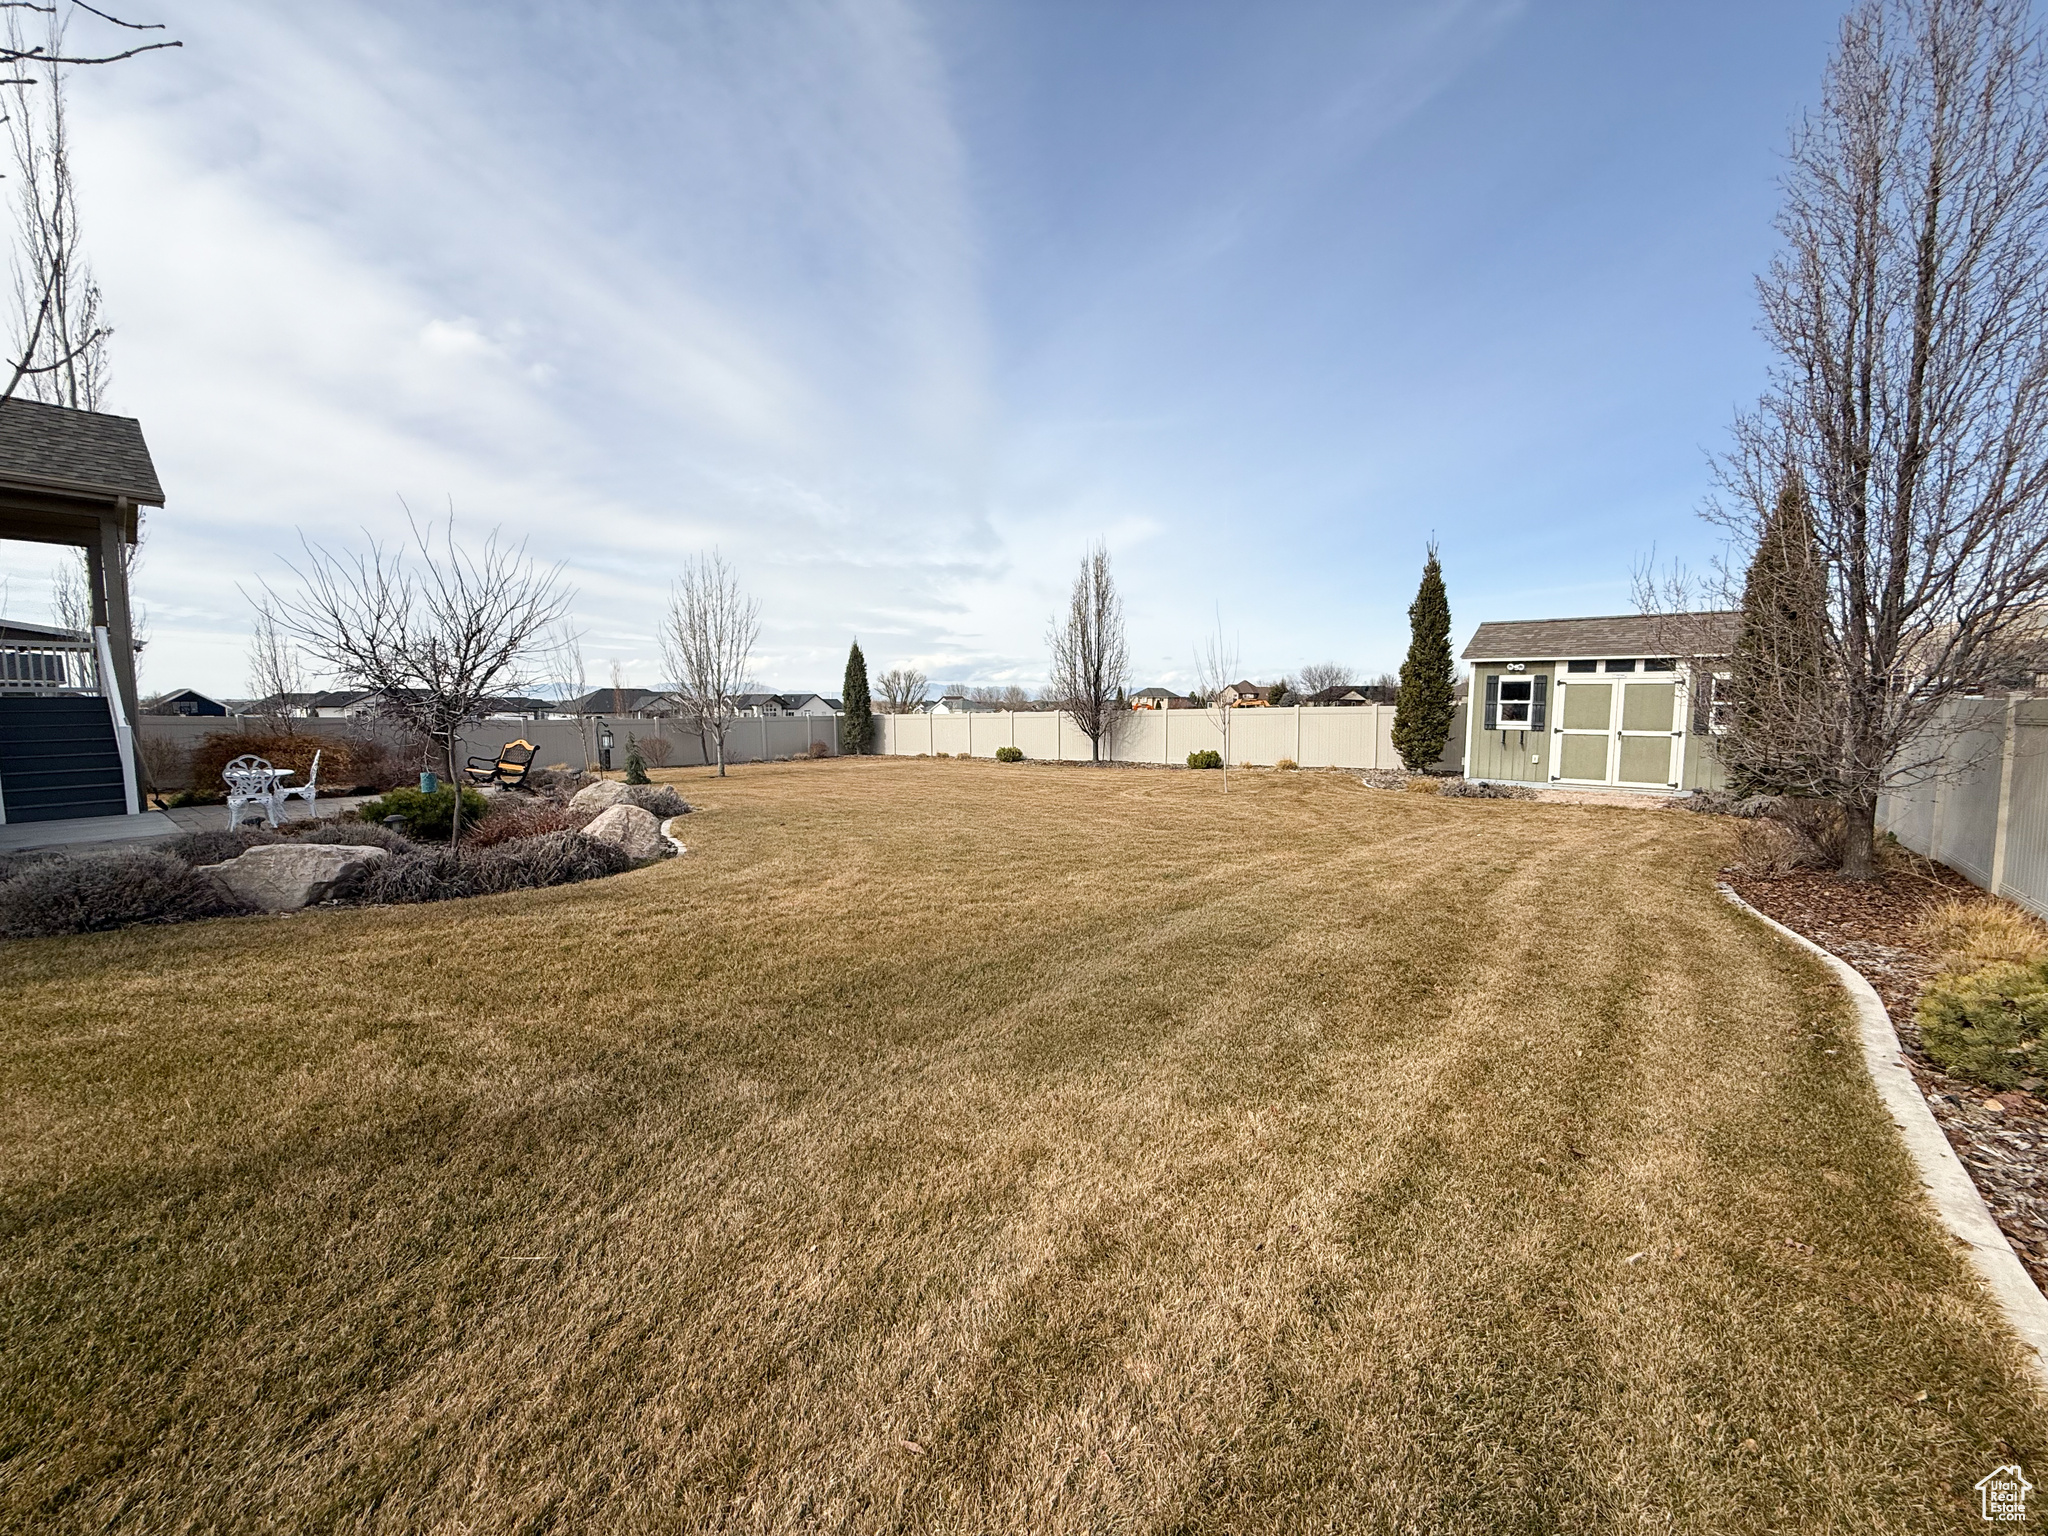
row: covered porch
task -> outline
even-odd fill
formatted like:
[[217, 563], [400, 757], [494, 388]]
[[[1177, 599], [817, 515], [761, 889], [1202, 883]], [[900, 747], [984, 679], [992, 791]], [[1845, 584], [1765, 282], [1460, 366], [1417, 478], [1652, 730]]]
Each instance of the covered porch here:
[[132, 726], [138, 712], [133, 619], [126, 571], [139, 535], [142, 506], [162, 507], [164, 497], [137, 420], [16, 399], [0, 403], [0, 539], [77, 548], [85, 552], [91, 623], [84, 632], [13, 622], [0, 631], [0, 824], [139, 813], [144, 802]]

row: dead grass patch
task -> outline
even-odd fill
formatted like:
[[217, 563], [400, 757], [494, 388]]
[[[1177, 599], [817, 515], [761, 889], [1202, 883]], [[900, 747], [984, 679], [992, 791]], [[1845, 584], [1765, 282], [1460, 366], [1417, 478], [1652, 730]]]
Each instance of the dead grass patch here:
[[1713, 819], [1373, 793], [1332, 775], [1156, 774], [859, 760], [660, 773], [714, 813], [691, 821], [692, 855], [612, 880], [412, 911], [328, 911], [20, 944], [0, 952], [0, 1221], [0, 1524], [44, 1530], [211, 1529], [1093, 1532], [1974, 1530], [1976, 1478], [2048, 1447], [2018, 1356], [1921, 1202], [1827, 974], [1714, 895], [1729, 833]]

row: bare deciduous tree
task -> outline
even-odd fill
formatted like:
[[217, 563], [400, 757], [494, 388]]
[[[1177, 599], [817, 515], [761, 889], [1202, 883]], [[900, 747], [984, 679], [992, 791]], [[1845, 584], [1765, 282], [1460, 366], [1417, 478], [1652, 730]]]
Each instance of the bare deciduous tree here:
[[894, 668], [876, 678], [881, 712], [889, 714], [915, 713], [929, 698], [929, 683], [925, 674], [913, 668]]
[[1196, 690], [1205, 710], [1218, 725], [1222, 740], [1221, 763], [1223, 792], [1227, 794], [1230, 741], [1231, 709], [1222, 692], [1234, 680], [1240, 664], [1237, 645], [1234, 640], [1226, 639], [1218, 608], [1214, 631], [1201, 642], [1195, 658]]
[[967, 689], [966, 696], [969, 701], [1001, 709], [1015, 709], [1028, 707], [1033, 701], [1029, 692], [1019, 685], [1013, 683], [997, 685], [976, 685]]
[[733, 571], [716, 550], [691, 560], [674, 586], [661, 640], [668, 681], [693, 725], [712, 739], [719, 777], [726, 774], [725, 735], [734, 713], [733, 696], [746, 689], [752, 648], [759, 635], [758, 603], [741, 592]]
[[1351, 685], [1354, 673], [1349, 667], [1333, 662], [1324, 662], [1304, 666], [1300, 671], [1296, 691], [1305, 699], [1328, 688]]
[[100, 410], [107, 383], [106, 338], [112, 333], [102, 319], [101, 293], [82, 254], [69, 149], [63, 75], [64, 67], [111, 63], [143, 53], [182, 46], [176, 41], [154, 42], [112, 52], [66, 50], [66, 18], [80, 11], [115, 27], [134, 32], [162, 31], [162, 25], [130, 23], [75, 1], [67, 11], [58, 5], [9, 0], [0, 63], [11, 73], [0, 82], [10, 93], [5, 120], [14, 158], [17, 237], [14, 277], [16, 310], [12, 357], [0, 401], [26, 387], [38, 400], [84, 410]]
[[1115, 585], [1106, 546], [1097, 543], [1084, 558], [1074, 584], [1067, 614], [1053, 623], [1047, 636], [1052, 655], [1049, 690], [1090, 739], [1093, 761], [1101, 761], [1103, 745], [1129, 713], [1120, 700], [1128, 680], [1129, 660], [1122, 602]]
[[304, 692], [304, 678], [298, 652], [268, 599], [257, 602], [249, 655], [249, 684], [256, 703], [252, 712], [274, 719], [287, 734], [291, 734], [295, 697]]
[[1982, 687], [2048, 597], [2048, 117], [2041, 46], [2023, 0], [1865, 0], [1844, 21], [1819, 110], [1795, 134], [1777, 223], [1784, 247], [1759, 285], [1765, 333], [1778, 355], [1760, 406], [1737, 422], [1735, 448], [1721, 464], [1725, 494], [1711, 511], [1745, 552], [1757, 549], [1789, 475], [1804, 480], [1826, 580], [1827, 786], [1847, 820], [1843, 872], [1861, 878], [1872, 873], [1875, 804], [1882, 789], [1938, 771], [1951, 699]]
[[[546, 631], [563, 615], [571, 594], [561, 583], [561, 567], [538, 568], [520, 544], [504, 544], [495, 531], [475, 550], [457, 544], [452, 514], [437, 540], [434, 525], [412, 524], [412, 550], [391, 549], [372, 541], [366, 554], [337, 554], [304, 540], [305, 567], [289, 566], [301, 584], [298, 592], [280, 595], [265, 585], [266, 603], [281, 630], [344, 684], [374, 692], [381, 712], [430, 740], [439, 750], [451, 788], [461, 784], [459, 732], [499, 698], [532, 687], [530, 672], [546, 646]], [[451, 843], [461, 832], [461, 795], [456, 792]]]

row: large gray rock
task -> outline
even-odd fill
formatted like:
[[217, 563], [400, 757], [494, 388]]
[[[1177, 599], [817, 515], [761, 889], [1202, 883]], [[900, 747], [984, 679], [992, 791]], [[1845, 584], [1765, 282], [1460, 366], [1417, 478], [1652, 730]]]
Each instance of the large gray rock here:
[[383, 847], [288, 842], [253, 847], [228, 862], [200, 867], [200, 872], [211, 876], [240, 902], [268, 912], [290, 911], [331, 898], [358, 875], [391, 856]]
[[667, 845], [661, 834], [661, 823], [652, 813], [635, 805], [620, 802], [605, 810], [581, 830], [585, 836], [614, 845], [636, 861], [655, 858], [666, 851]]
[[691, 809], [672, 786], [655, 784], [635, 786], [612, 780], [601, 780], [582, 788], [570, 801], [571, 808], [580, 811], [600, 811], [621, 804], [635, 805], [660, 819], [688, 813]]

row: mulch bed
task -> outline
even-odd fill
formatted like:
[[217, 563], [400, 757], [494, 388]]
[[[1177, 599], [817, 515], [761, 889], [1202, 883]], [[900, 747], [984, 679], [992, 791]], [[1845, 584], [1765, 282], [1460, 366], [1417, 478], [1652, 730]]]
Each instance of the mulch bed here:
[[1907, 1065], [1935, 1116], [2036, 1284], [2048, 1292], [2048, 1103], [2026, 1090], [1993, 1090], [1946, 1075], [1925, 1056], [1913, 1011], [1921, 991], [1936, 975], [1936, 956], [1918, 938], [1920, 920], [1933, 908], [1952, 899], [1989, 900], [1983, 892], [1946, 866], [1921, 863], [1888, 870], [1872, 881], [1845, 881], [1834, 873], [1807, 870], [1768, 878], [1724, 870], [1723, 879], [1749, 903], [1849, 963], [1870, 982], [1883, 1000], [1902, 1045]]

